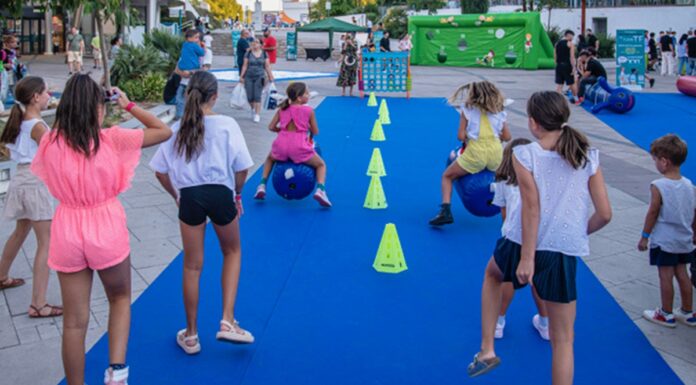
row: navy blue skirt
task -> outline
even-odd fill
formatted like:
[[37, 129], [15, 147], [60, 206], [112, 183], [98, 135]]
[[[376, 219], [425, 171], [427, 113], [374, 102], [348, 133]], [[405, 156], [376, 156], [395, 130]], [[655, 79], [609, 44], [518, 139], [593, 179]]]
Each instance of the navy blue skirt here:
[[[576, 280], [577, 262], [576, 257], [566, 255], [559, 252], [547, 251], [535, 251], [535, 269], [532, 281], [535, 288], [541, 299], [552, 302], [567, 303], [577, 300]], [[527, 285], [519, 282], [516, 276], [516, 272], [521, 258], [521, 245], [501, 237], [497, 242], [494, 254], [494, 260], [502, 273], [504, 282], [512, 282], [515, 289], [521, 288]]]

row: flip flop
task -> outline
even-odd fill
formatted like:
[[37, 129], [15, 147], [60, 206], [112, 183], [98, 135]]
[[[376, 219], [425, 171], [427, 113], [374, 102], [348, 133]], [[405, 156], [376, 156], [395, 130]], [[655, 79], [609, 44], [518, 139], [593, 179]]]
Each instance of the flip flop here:
[[495, 357], [484, 360], [478, 360], [479, 352], [474, 357], [473, 362], [468, 365], [467, 370], [469, 377], [476, 377], [485, 374], [489, 372], [495, 368], [500, 365], [501, 361], [499, 357]]
[[[54, 306], [47, 303], [40, 308], [30, 305], [30, 309], [34, 310], [37, 314], [29, 314], [29, 318], [47, 318], [59, 316], [62, 316], [63, 312], [63, 308], [60, 306]], [[48, 308], [46, 307], [50, 308], [50, 312], [48, 314], [44, 315], [41, 313], [43, 309]]]
[[18, 278], [12, 278], [8, 277], [8, 278], [1, 282], [0, 283], [0, 290], [2, 290], [16, 287], [21, 286], [25, 284], [25, 280]]

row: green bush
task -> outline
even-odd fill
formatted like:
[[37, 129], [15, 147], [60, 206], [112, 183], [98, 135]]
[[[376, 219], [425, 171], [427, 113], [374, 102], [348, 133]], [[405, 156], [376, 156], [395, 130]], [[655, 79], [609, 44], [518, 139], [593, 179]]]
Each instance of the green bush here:
[[392, 38], [400, 38], [404, 36], [407, 32], [408, 16], [405, 9], [401, 8], [393, 7], [388, 10], [386, 15], [383, 19], [384, 27], [390, 34]]
[[488, 12], [489, 6], [489, 0], [460, 0], [461, 8], [461, 14], [484, 14]]
[[169, 64], [161, 52], [148, 45], [140, 46], [123, 45], [115, 59], [111, 71], [111, 80], [113, 84], [119, 85], [128, 80], [136, 80], [142, 78], [148, 73], [153, 73], [168, 74]]
[[598, 57], [601, 58], [614, 58], [615, 54], [615, 45], [616, 41], [614, 37], [609, 36], [602, 34], [596, 34], [599, 40], [599, 44]]
[[175, 35], [165, 30], [154, 29], [151, 33], [145, 34], [144, 39], [145, 46], [152, 46], [163, 54], [168, 63], [167, 73], [173, 71], [179, 59], [180, 53], [185, 39], [180, 35]]
[[147, 73], [140, 78], [125, 80], [119, 84], [120, 88], [126, 93], [131, 100], [140, 102], [144, 101], [157, 102], [161, 102], [164, 88], [167, 80], [162, 73]]
[[551, 41], [553, 46], [560, 40], [561, 36], [561, 31], [559, 27], [555, 26], [553, 27], [552, 27], [546, 31], [548, 36]]

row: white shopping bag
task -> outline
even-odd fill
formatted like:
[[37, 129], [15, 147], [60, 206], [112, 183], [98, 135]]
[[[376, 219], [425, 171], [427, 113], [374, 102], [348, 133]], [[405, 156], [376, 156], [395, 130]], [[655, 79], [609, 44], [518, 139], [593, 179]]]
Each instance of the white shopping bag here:
[[247, 98], [246, 92], [243, 84], [239, 83], [235, 87], [232, 92], [230, 100], [230, 107], [238, 109], [249, 109], [249, 104]]
[[269, 85], [263, 89], [261, 97], [261, 101], [262, 103], [261, 105], [262, 109], [269, 109], [269, 105], [271, 93], [276, 93], [276, 87], [274, 83], [269, 83]]

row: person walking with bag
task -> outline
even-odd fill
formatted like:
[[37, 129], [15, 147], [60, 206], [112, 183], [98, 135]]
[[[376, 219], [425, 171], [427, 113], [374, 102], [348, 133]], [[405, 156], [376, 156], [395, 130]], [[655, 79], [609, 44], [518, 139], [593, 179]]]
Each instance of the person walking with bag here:
[[261, 97], [266, 80], [266, 75], [272, 84], [274, 81], [269, 59], [265, 52], [264, 52], [258, 39], [254, 39], [251, 43], [250, 49], [245, 55], [240, 78], [240, 83], [244, 84], [248, 101], [251, 107], [252, 120], [256, 123], [260, 122]]

